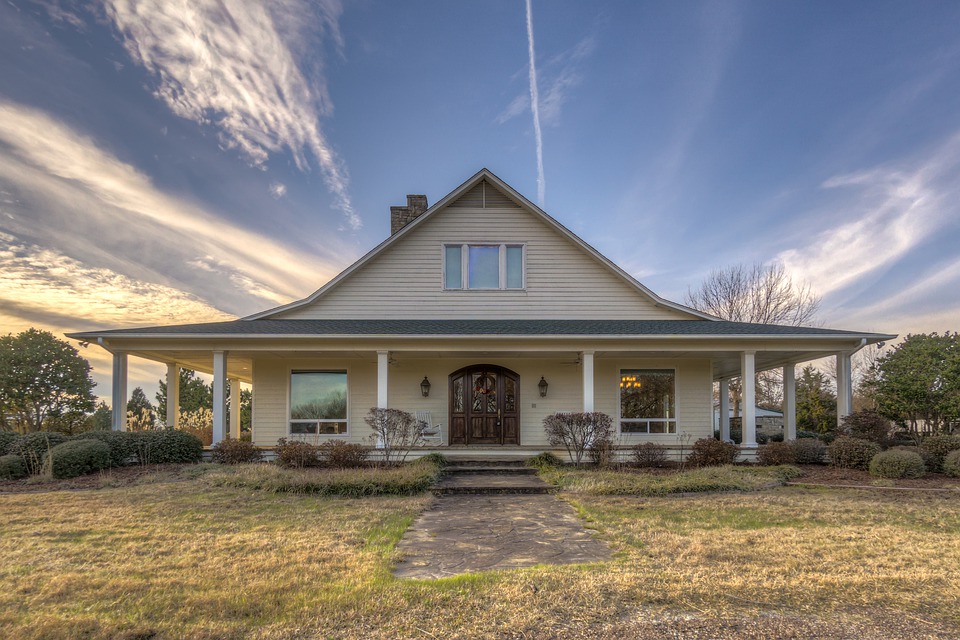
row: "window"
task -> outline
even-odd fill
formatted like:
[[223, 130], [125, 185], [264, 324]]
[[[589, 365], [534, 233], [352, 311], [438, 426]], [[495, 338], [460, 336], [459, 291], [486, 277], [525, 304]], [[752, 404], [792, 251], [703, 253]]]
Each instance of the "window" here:
[[519, 290], [524, 288], [524, 245], [498, 244], [450, 244], [444, 246], [444, 288], [456, 290]]
[[620, 429], [622, 433], [661, 434], [676, 433], [675, 392], [675, 371], [655, 369], [633, 369], [620, 371]]
[[347, 433], [347, 375], [345, 371], [293, 371], [291, 375], [290, 396], [290, 435], [339, 435]]

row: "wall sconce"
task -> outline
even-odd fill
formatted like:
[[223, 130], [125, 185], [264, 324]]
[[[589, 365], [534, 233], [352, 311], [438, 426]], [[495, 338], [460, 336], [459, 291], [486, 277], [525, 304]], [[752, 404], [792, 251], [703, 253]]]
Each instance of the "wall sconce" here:
[[423, 397], [428, 397], [431, 385], [426, 375], [420, 385], [421, 392]]
[[540, 397], [546, 397], [548, 388], [548, 384], [542, 375], [540, 382], [539, 381], [538, 385]]

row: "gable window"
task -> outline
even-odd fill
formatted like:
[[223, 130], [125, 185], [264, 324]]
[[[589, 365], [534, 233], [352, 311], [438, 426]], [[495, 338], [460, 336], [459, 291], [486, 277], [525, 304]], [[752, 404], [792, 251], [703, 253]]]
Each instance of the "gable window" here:
[[290, 394], [290, 435], [342, 435], [347, 433], [347, 373], [343, 371], [292, 371], [291, 375]]
[[524, 268], [524, 246], [517, 244], [446, 244], [444, 248], [444, 288], [456, 290], [519, 290], [524, 288], [525, 279]]
[[668, 434], [676, 433], [675, 392], [675, 371], [666, 369], [625, 369], [620, 371], [620, 432], [625, 433], [650, 434]]

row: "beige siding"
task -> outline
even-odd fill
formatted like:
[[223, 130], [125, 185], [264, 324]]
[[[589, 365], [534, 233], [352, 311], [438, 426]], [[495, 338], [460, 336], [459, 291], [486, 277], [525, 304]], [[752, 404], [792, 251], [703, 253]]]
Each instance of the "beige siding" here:
[[[525, 210], [518, 208], [465, 208], [452, 206], [440, 211], [313, 303], [278, 314], [273, 317], [288, 319], [328, 318], [405, 318], [460, 319], [486, 318], [617, 319], [690, 319], [689, 315], [672, 309], [656, 306], [651, 298], [624, 280], [577, 245]], [[526, 289], [521, 291], [443, 291], [443, 243], [474, 243], [478, 242], [526, 244]], [[476, 194], [470, 192], [463, 197], [476, 201]]]

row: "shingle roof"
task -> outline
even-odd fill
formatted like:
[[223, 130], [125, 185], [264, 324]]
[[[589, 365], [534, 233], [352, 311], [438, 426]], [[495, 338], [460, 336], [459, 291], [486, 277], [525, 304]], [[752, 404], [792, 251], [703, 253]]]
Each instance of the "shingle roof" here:
[[359, 319], [271, 320], [264, 319], [134, 328], [73, 333], [70, 337], [81, 339], [101, 337], [166, 336], [193, 336], [200, 337], [229, 336], [454, 336], [731, 336], [859, 336], [886, 339], [886, 335], [819, 328], [700, 320], [456, 320], [405, 319], [401, 320]]

